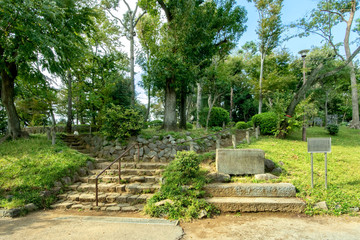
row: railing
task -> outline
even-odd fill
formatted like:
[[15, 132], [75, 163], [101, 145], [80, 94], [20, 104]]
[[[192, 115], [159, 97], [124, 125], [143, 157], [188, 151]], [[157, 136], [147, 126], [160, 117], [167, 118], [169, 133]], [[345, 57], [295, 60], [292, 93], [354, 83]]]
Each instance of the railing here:
[[116, 162], [118, 161], [118, 169], [119, 181], [119, 185], [121, 182], [121, 158], [128, 152], [133, 148], [136, 146], [138, 147], [138, 161], [140, 157], [140, 148], [138, 144], [134, 144], [126, 150], [117, 158], [104, 169], [96, 176], [95, 181], [96, 202], [96, 206], [98, 206], [98, 178], [107, 170]]

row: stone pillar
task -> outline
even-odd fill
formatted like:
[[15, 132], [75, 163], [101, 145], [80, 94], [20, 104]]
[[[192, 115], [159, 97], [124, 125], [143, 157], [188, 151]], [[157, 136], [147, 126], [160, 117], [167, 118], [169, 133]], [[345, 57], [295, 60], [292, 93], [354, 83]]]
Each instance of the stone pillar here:
[[232, 134], [232, 139], [233, 149], [236, 149], [236, 135], [234, 134]]
[[53, 145], [55, 145], [56, 141], [56, 133], [54, 128], [51, 129], [52, 144]]
[[258, 133], [260, 133], [259, 126], [255, 128], [255, 135], [256, 139], [258, 139], [260, 134]]
[[250, 136], [249, 131], [246, 131], [246, 140], [249, 145], [250, 143]]
[[190, 141], [190, 151], [195, 151], [194, 148], [194, 142], [192, 141]]
[[216, 142], [216, 149], [219, 149], [220, 147], [221, 136], [219, 135], [217, 135]]

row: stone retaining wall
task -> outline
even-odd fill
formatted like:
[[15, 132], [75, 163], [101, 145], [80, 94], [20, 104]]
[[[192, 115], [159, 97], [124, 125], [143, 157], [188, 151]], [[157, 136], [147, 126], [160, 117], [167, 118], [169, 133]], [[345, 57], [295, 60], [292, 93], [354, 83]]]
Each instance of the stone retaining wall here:
[[[160, 138], [159, 136], [155, 136], [150, 139], [144, 139], [141, 135], [129, 142], [129, 145], [124, 145], [117, 141], [109, 141], [105, 139], [105, 137], [91, 135], [87, 134], [80, 135], [83, 144], [97, 156], [103, 158], [107, 158], [114, 159], [120, 155], [126, 148], [132, 144], [136, 144], [139, 146], [139, 150], [136, 148], [131, 149], [128, 154], [125, 155], [124, 160], [131, 161], [137, 157], [137, 151], [139, 151], [140, 159], [141, 161], [150, 162], [168, 162], [173, 159], [177, 151], [188, 150], [190, 149], [190, 143], [191, 139], [189, 132], [185, 138], [177, 139], [170, 135]], [[211, 149], [215, 149], [217, 136], [213, 135], [200, 140], [194, 140], [193, 150], [199, 153], [207, 151]], [[229, 131], [221, 133], [221, 139], [224, 140], [231, 139], [231, 133]]]

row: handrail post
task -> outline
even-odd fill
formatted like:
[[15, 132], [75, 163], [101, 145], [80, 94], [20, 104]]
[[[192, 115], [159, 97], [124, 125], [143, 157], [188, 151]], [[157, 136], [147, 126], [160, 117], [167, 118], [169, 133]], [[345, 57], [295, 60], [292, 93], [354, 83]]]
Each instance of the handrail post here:
[[96, 193], [96, 206], [98, 206], [98, 179], [96, 176], [96, 187], [95, 189]]
[[121, 158], [119, 158], [118, 165], [118, 171], [119, 181], [119, 185], [121, 182]]

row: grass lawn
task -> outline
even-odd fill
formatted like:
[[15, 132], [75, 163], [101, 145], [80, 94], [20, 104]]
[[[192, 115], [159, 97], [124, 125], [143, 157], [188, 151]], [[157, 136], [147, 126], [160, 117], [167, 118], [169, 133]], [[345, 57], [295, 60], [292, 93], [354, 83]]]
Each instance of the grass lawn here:
[[56, 145], [52, 146], [50, 141], [48, 141], [45, 135], [33, 135], [28, 139], [24, 139], [6, 142], [0, 145], [0, 207], [13, 208], [29, 203], [33, 203], [42, 208], [49, 206], [55, 197], [50, 197], [46, 199], [40, 198], [40, 192], [44, 190], [48, 190], [52, 188], [55, 181], [65, 176], [69, 176], [80, 167], [85, 165], [90, 158], [71, 149], [58, 140]]
[[[324, 128], [317, 127], [307, 128], [307, 137], [332, 137], [332, 152], [328, 154], [328, 189], [325, 190], [324, 154], [314, 154], [314, 189], [311, 188], [311, 164], [310, 155], [307, 151], [307, 143], [301, 141], [301, 130], [296, 131], [285, 140], [277, 139], [273, 137], [262, 136], [259, 140], [252, 143], [250, 145], [242, 144], [237, 147], [242, 148], [256, 148], [264, 150], [267, 158], [273, 161], [284, 170], [278, 179], [273, 182], [289, 182], [295, 185], [298, 191], [298, 196], [304, 199], [308, 204], [306, 211], [309, 214], [316, 214], [323, 211], [311, 208], [313, 204], [320, 201], [326, 201], [329, 209], [328, 213], [337, 215], [345, 213], [351, 213], [350, 208], [356, 207], [360, 207], [360, 130], [356, 130], [345, 127], [340, 127], [339, 133], [335, 136], [330, 136]], [[248, 178], [239, 178], [238, 181], [255, 181], [254, 179]]]

